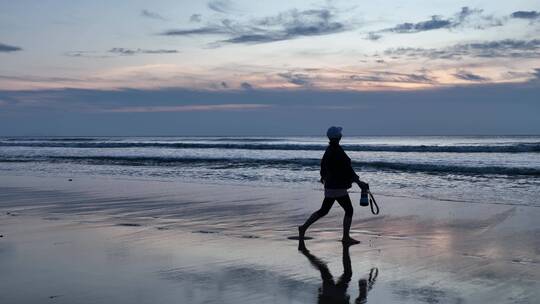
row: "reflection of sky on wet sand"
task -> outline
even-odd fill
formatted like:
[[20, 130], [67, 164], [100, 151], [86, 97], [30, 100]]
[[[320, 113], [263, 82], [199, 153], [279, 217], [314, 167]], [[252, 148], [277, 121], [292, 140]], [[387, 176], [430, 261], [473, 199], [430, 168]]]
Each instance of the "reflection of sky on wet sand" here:
[[[296, 222], [311, 210], [294, 198], [299, 195], [296, 191], [263, 189], [256, 194], [240, 193], [244, 200], [235, 199], [241, 188], [206, 185], [203, 193], [197, 184], [188, 189], [179, 185], [129, 181], [87, 182], [84, 190], [71, 183], [69, 192], [59, 184], [41, 181], [45, 191], [33, 183], [34, 191], [13, 188], [3, 192], [3, 210], [15, 210], [19, 216], [1, 215], [0, 232], [6, 236], [0, 240], [0, 283], [6, 287], [0, 298], [4, 302], [45, 301], [51, 295], [58, 303], [142, 302], [165, 303], [175, 302], [196, 303], [211, 302], [234, 303], [316, 303], [322, 284], [321, 275], [297, 249], [297, 243], [286, 239]], [[538, 213], [534, 208], [512, 208], [497, 206], [488, 210], [482, 206], [464, 207], [460, 204], [437, 202], [438, 207], [432, 207], [429, 202], [383, 198], [383, 216], [373, 218], [357, 207], [352, 233], [364, 242], [350, 248], [352, 277], [347, 290], [351, 303], [360, 296], [359, 282], [367, 279], [372, 268], [380, 270], [377, 280], [367, 298], [368, 303], [505, 303], [538, 298], [538, 240], [530, 220]], [[339, 242], [341, 210], [336, 209], [307, 233], [315, 238], [306, 242], [311, 253], [326, 264], [330, 273], [337, 279], [344, 272], [342, 248]], [[53, 212], [55, 216], [45, 216], [49, 220], [38, 220], [30, 216]], [[32, 210], [30, 197], [38, 199], [44, 205]], [[320, 193], [303, 193], [306, 198], [317, 199]], [[264, 207], [254, 209], [249, 197]], [[230, 211], [241, 207], [240, 218]], [[462, 212], [469, 214], [456, 217], [451, 215]], [[81, 224], [73, 224], [73, 219], [80, 220]], [[15, 203], [26, 208], [15, 209]], [[285, 198], [290, 204], [280, 204]], [[502, 226], [509, 221], [515, 224]]]

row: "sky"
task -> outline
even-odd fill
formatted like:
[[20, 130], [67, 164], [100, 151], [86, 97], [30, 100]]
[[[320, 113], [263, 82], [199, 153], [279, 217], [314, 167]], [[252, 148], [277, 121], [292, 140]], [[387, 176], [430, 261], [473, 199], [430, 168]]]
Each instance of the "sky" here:
[[540, 2], [536, 0], [496, 1], [441, 1], [437, 0], [377, 1], [277, 1], [212, 0], [208, 1], [136, 1], [0, 0], [0, 135], [323, 135], [329, 125], [343, 126], [345, 135], [417, 135], [540, 134]]

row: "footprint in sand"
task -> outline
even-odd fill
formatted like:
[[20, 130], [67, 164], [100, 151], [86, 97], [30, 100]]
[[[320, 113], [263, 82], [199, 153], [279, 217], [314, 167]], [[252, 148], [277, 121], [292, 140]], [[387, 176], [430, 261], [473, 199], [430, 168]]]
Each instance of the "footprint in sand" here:
[[254, 239], [260, 238], [258, 237], [260, 236], [251, 235], [242, 235], [241, 238]]
[[132, 227], [138, 227], [142, 226], [141, 224], [133, 223], [120, 223], [115, 225], [117, 226]]
[[194, 231], [191, 233], [196, 233], [211, 234], [219, 233], [219, 231], [202, 230], [201, 230], [196, 230], [198, 231]]

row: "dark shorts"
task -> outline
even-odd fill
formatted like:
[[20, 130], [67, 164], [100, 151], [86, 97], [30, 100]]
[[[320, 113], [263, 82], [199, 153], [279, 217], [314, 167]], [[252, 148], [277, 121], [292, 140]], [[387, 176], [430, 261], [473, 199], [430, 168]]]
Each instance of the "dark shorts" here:
[[340, 197], [335, 198], [331, 198], [325, 197], [322, 204], [321, 208], [317, 211], [321, 217], [327, 214], [330, 210], [336, 200], [337, 200], [339, 204], [345, 211], [345, 215], [348, 216], [352, 216], [353, 212], [353, 209], [351, 201], [349, 195], [345, 195]]

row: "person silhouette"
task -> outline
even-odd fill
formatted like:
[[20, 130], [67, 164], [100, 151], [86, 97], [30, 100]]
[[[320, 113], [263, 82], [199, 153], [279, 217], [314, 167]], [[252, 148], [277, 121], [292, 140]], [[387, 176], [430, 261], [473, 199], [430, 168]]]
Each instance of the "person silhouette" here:
[[347, 189], [351, 188], [353, 182], [357, 183], [362, 189], [370, 186], [361, 180], [352, 167], [350, 159], [339, 144], [342, 137], [342, 128], [333, 126], [327, 130], [327, 136], [329, 140], [329, 144], [322, 158], [320, 172], [321, 177], [320, 182], [324, 184], [325, 193], [321, 208], [315, 212], [308, 218], [304, 224], [298, 227], [300, 240], [304, 239], [305, 233], [310, 226], [318, 220], [327, 214], [336, 200], [345, 211], [343, 222], [343, 233], [342, 242], [350, 244], [358, 244], [358, 241], [350, 237], [350, 229], [352, 221], [353, 209]]
[[[350, 244], [343, 243], [342, 261], [343, 267], [343, 274], [335, 281], [326, 263], [314, 255], [307, 249], [303, 240], [300, 240], [298, 249], [309, 261], [314, 268], [319, 270], [322, 281], [322, 285], [319, 289], [318, 294], [318, 303], [323, 304], [338, 304], [342, 303], [346, 304], [350, 303], [350, 297], [347, 292], [348, 287], [352, 277], [352, 273], [351, 260], [349, 252]], [[364, 279], [359, 279], [359, 296], [354, 302], [358, 304], [363, 304], [367, 302], [367, 294], [372, 289], [378, 274], [378, 268], [372, 268], [370, 272], [368, 280]]]

